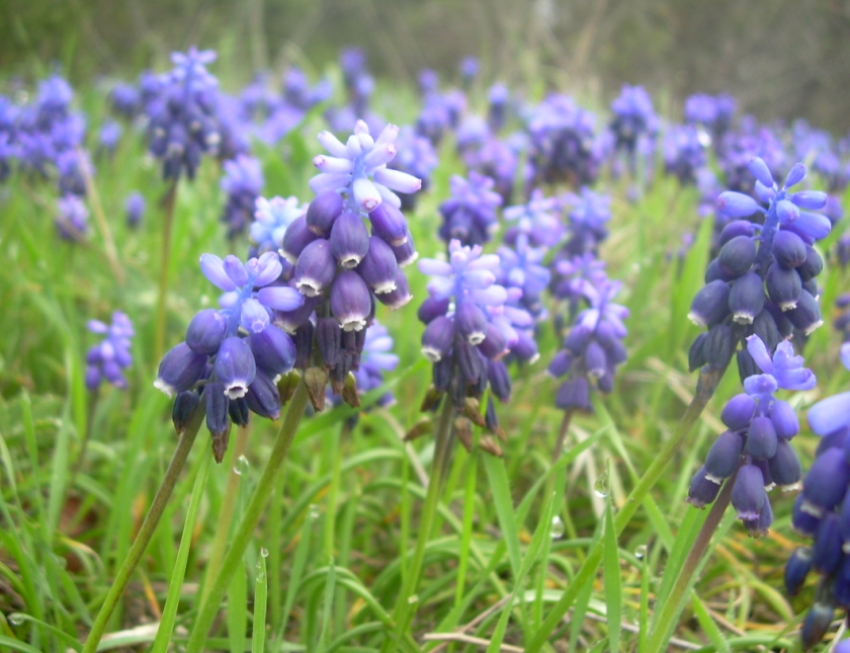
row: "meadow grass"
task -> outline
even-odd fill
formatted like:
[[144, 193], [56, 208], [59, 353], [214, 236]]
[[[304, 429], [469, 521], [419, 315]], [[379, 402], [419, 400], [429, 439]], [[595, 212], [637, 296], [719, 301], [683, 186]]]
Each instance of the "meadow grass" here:
[[[415, 306], [426, 296], [424, 275], [409, 274], [413, 303], [395, 314], [379, 307], [378, 316], [392, 334], [401, 363], [385, 384], [399, 400], [390, 409], [369, 406], [382, 392], [367, 395], [362, 411], [341, 407], [303, 419], [270, 499], [204, 645], [204, 650], [245, 651], [518, 651], [644, 651], [669, 650], [794, 650], [800, 614], [811, 598], [811, 586], [792, 601], [782, 591], [783, 564], [799, 540], [789, 527], [793, 495], [772, 496], [776, 520], [768, 536], [753, 540], [727, 511], [694, 583], [675, 610], [674, 629], [650, 636], [706, 514], [686, 504], [687, 486], [720, 425], [719, 410], [739, 386], [736, 369], [728, 369], [713, 397], [646, 496], [630, 506], [628, 496], [677, 431], [677, 423], [695, 394], [697, 376], [687, 372], [687, 347], [698, 331], [685, 318], [692, 297], [702, 285], [712, 225], [696, 216], [696, 191], [659, 175], [637, 203], [626, 202], [626, 182], [602, 180], [615, 196], [611, 235], [601, 251], [611, 277], [624, 280], [623, 303], [630, 308], [629, 359], [622, 367], [614, 394], [597, 400], [595, 415], [574, 415], [561, 457], [550, 459], [561, 419], [545, 367], [558, 345], [550, 323], [541, 328], [541, 362], [515, 371], [513, 400], [497, 410], [508, 437], [502, 460], [457, 446], [433, 503], [433, 524], [417, 557], [416, 546], [435, 455], [432, 436], [405, 443], [402, 435], [423, 418], [418, 410], [430, 381], [430, 368], [421, 357]], [[176, 445], [169, 400], [154, 388], [157, 287], [165, 186], [137, 136], [124, 137], [114, 157], [96, 160], [95, 188], [118, 255], [110, 259], [109, 239], [95, 221], [85, 244], [67, 244], [54, 235], [54, 198], [46, 185], [15, 176], [0, 198], [0, 459], [3, 481], [0, 497], [0, 651], [78, 651], [138, 530]], [[208, 591], [209, 569], [219, 567], [269, 456], [279, 425], [255, 417], [247, 429], [235, 430], [223, 464], [211, 461], [209, 437], [202, 428], [155, 534], [98, 650], [182, 651]], [[166, 299], [166, 348], [179, 341], [193, 313], [218, 299], [197, 265], [202, 252], [245, 254], [246, 241], [225, 241], [218, 164], [205, 160], [194, 183], [181, 182], [177, 191]], [[83, 382], [88, 318], [105, 319], [115, 309], [126, 311], [136, 326], [129, 391], [104, 388], [94, 402]], [[257, 146], [266, 178], [266, 194], [306, 198], [321, 117], [314, 115], [277, 148]], [[439, 204], [448, 194], [448, 178], [463, 169], [446, 141], [434, 181], [408, 221], [421, 256], [432, 257], [445, 247], [436, 238]], [[826, 325], [806, 344], [806, 360], [818, 376], [820, 389], [797, 395], [797, 409], [847, 384], [836, 357], [838, 337]], [[123, 201], [132, 189], [141, 190], [150, 207], [138, 231], [124, 222]], [[848, 278], [830, 265], [824, 273], [822, 305], [826, 314]], [[805, 469], [812, 460], [816, 438], [806, 431], [797, 439]], [[696, 244], [678, 261], [681, 236], [692, 231]], [[82, 100], [97, 117], [100, 97], [91, 92]], [[413, 115], [403, 96], [398, 115]], [[421, 580], [409, 580], [420, 562]]]

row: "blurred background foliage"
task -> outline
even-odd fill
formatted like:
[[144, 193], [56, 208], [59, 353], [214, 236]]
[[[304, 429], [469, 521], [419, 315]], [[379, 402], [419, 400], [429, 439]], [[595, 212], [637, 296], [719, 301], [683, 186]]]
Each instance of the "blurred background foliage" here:
[[164, 68], [168, 52], [195, 44], [220, 50], [216, 73], [226, 80], [245, 82], [256, 68], [282, 69], [291, 61], [318, 72], [348, 44], [366, 48], [370, 66], [378, 75], [409, 79], [424, 66], [434, 68], [450, 81], [456, 78], [459, 59], [470, 54], [480, 57], [485, 79], [498, 79], [517, 87], [535, 79], [538, 92], [547, 86], [588, 91], [605, 88], [604, 102], [624, 83], [642, 83], [655, 93], [666, 92], [676, 106], [691, 92], [730, 92], [738, 98], [742, 108], [764, 120], [802, 117], [819, 126], [843, 133], [850, 125], [850, 0], [500, 0], [243, 0], [0, 0], [0, 68], [6, 74], [38, 74], [57, 64], [73, 82], [99, 75], [134, 75], [144, 67]]

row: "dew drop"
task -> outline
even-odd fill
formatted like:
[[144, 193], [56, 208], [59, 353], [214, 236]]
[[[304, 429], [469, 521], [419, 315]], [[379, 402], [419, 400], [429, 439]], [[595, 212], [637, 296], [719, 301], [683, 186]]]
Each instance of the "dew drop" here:
[[261, 582], [265, 580], [265, 573], [261, 571], [257, 574], [256, 580], [259, 582]]
[[314, 504], [309, 507], [309, 515], [311, 519], [316, 520], [320, 518], [321, 512], [320, 508]]
[[260, 551], [260, 553], [263, 558], [267, 558], [269, 556], [269, 552], [267, 548], [263, 547], [262, 547]]
[[237, 459], [233, 468], [233, 473], [237, 475], [241, 475], [249, 469], [250, 465], [249, 461], [245, 455], [240, 455]]
[[635, 557], [639, 560], [641, 560], [646, 556], [647, 550], [647, 545], [639, 545], [636, 549], [634, 553]]
[[563, 537], [565, 530], [565, 526], [563, 522], [560, 517], [556, 515], [552, 518], [550, 530], [550, 535], [552, 539], [558, 539]]
[[26, 614], [15, 612], [8, 615], [7, 619], [10, 624], [17, 626], [23, 624], [26, 618]]
[[418, 603], [419, 599], [418, 595], [413, 595], [408, 598], [408, 604], [413, 604]]
[[609, 492], [608, 485], [608, 474], [607, 470], [599, 475], [594, 484], [594, 491], [597, 496], [601, 498], [607, 497]]

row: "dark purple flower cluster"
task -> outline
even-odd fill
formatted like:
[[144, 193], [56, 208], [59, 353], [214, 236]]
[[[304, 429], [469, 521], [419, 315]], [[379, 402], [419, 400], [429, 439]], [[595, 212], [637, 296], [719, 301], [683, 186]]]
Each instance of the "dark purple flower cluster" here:
[[[352, 370], [357, 392], [361, 395], [378, 388], [384, 383], [384, 374], [393, 370], [397, 367], [399, 360], [398, 356], [392, 353], [393, 340], [384, 326], [374, 320], [370, 326], [365, 329], [365, 338], [357, 369]], [[388, 391], [375, 403], [379, 407], [388, 407], [394, 405], [396, 400], [392, 392]], [[341, 395], [333, 394], [329, 387], [326, 392], [326, 398], [334, 405], [339, 405], [345, 400]]]
[[[397, 310], [412, 299], [403, 267], [413, 262], [417, 255], [405, 218], [399, 209], [401, 202], [392, 190], [411, 193], [419, 189], [420, 181], [408, 174], [386, 167], [395, 155], [397, 127], [388, 124], [375, 140], [364, 122], [358, 121], [353, 134], [344, 145], [329, 132], [319, 133], [319, 140], [331, 155], [315, 156], [314, 163], [321, 173], [312, 178], [310, 185], [317, 194], [303, 216], [294, 218], [284, 230], [280, 251], [292, 267], [287, 284], [303, 296], [303, 303], [293, 310], [275, 312], [274, 323], [293, 334], [298, 348], [297, 368], [309, 368], [311, 396], [318, 408], [323, 404], [325, 385], [328, 379], [335, 393], [350, 397], [343, 392], [351, 371], [359, 369], [367, 328], [373, 322], [377, 301]], [[319, 356], [313, 357], [314, 338]], [[368, 218], [371, 232], [363, 219]]]
[[305, 300], [299, 292], [281, 282], [282, 268], [277, 252], [268, 252], [243, 264], [237, 257], [230, 255], [223, 259], [211, 254], [204, 254], [200, 261], [202, 271], [209, 281], [224, 292], [220, 299], [221, 310], [204, 309], [194, 317], [187, 328], [185, 340], [166, 353], [161, 362], [155, 386], [170, 396], [176, 395], [173, 412], [174, 420], [178, 433], [185, 426], [201, 400], [205, 400], [206, 422], [213, 439], [213, 451], [217, 461], [221, 461], [227, 448], [231, 424], [247, 425], [250, 412], [277, 420], [283, 398], [280, 389], [288, 387], [286, 381], [278, 386], [280, 378], [292, 369], [296, 356], [296, 347], [291, 337], [272, 322], [276, 311], [294, 311], [303, 305]]
[[[433, 365], [433, 386], [422, 409], [436, 409], [445, 394], [462, 417], [454, 423], [457, 434], [465, 446], [470, 447], [468, 419], [480, 422], [479, 402], [487, 389], [502, 402], [510, 400], [511, 386], [510, 378], [503, 359], [520, 341], [519, 329], [529, 326], [533, 319], [523, 308], [506, 304], [511, 294], [522, 295], [519, 288], [507, 289], [496, 282], [501, 272], [499, 255], [482, 253], [480, 246], [463, 246], [457, 239], [449, 243], [449, 261], [426, 259], [419, 262], [420, 271], [434, 278], [428, 284], [428, 297], [419, 308], [418, 317], [426, 326], [422, 339], [422, 353]], [[500, 435], [494, 402], [489, 397], [484, 420], [479, 424]], [[499, 451], [495, 443], [490, 443], [490, 451]]]
[[742, 121], [739, 129], [727, 133], [719, 144], [719, 162], [727, 189], [758, 197], [755, 186], [757, 180], [750, 168], [750, 162], [754, 157], [762, 158], [773, 178], [778, 179], [789, 169], [789, 164], [783, 143], [772, 129], [758, 125], [751, 117], [745, 117]]
[[560, 214], [563, 209], [563, 203], [559, 197], [545, 197], [542, 190], [534, 189], [526, 203], [505, 208], [503, 212], [503, 217], [510, 225], [505, 233], [504, 238], [506, 244], [514, 246], [519, 236], [524, 234], [531, 246], [553, 248], [561, 242], [565, 233], [565, 228], [560, 218]]
[[[433, 145], [429, 139], [419, 134], [411, 126], [401, 127], [396, 142], [398, 150], [396, 157], [388, 164], [389, 168], [406, 173], [421, 180], [421, 190], [427, 190], [430, 185], [431, 174], [438, 164], [438, 157]], [[416, 193], [402, 193], [397, 193], [401, 200], [401, 206], [403, 210], [411, 210], [415, 207]]]
[[555, 379], [564, 379], [558, 389], [555, 402], [558, 408], [567, 411], [579, 410], [593, 411], [590, 392], [592, 386], [604, 393], [609, 393], [613, 390], [616, 367], [626, 360], [627, 353], [622, 341], [628, 333], [623, 321], [629, 314], [628, 309], [612, 301], [623, 285], [618, 281], [610, 281], [601, 269], [596, 268], [593, 282], [588, 278], [573, 279], [572, 288], [587, 304], [587, 308], [578, 313], [573, 324], [564, 338], [561, 349], [549, 364], [548, 371]]
[[439, 232], [440, 238], [446, 243], [456, 239], [463, 245], [480, 245], [489, 241], [493, 233], [498, 227], [498, 220], [496, 210], [502, 203], [502, 197], [493, 190], [494, 180], [472, 171], [468, 180], [455, 174], [450, 180], [451, 196], [439, 206], [439, 210], [443, 220]]
[[720, 434], [709, 452], [704, 465], [692, 479], [688, 499], [694, 506], [701, 508], [714, 501], [724, 480], [734, 476], [731, 501], [746, 529], [755, 535], [764, 535], [773, 521], [773, 513], [767, 492], [776, 486], [786, 490], [797, 489], [802, 475], [801, 463], [789, 441], [799, 433], [799, 423], [795, 412], [787, 402], [775, 398], [774, 393], [780, 388], [790, 390], [809, 390], [816, 385], [814, 373], [804, 367], [803, 357], [794, 355], [794, 348], [789, 341], [780, 342], [772, 358], [759, 336], [748, 337], [747, 346], [750, 355], [762, 373], [747, 377], [744, 381], [744, 392], [732, 398], [723, 409], [721, 419], [728, 430]]
[[211, 50], [199, 51], [193, 47], [186, 54], [175, 52], [171, 58], [175, 68], [169, 73], [163, 76], [155, 97], [146, 104], [149, 119], [148, 130], [150, 139], [149, 147], [152, 154], [163, 161], [163, 179], [177, 181], [184, 172], [192, 180], [204, 154], [216, 155], [222, 140], [217, 109], [217, 81], [206, 69], [206, 65], [215, 60], [216, 54]]
[[555, 183], [564, 182], [575, 187], [593, 183], [606, 156], [605, 141], [595, 135], [595, 118], [593, 114], [577, 106], [571, 97], [563, 95], [551, 95], [531, 111], [526, 127], [529, 137], [529, 161], [532, 167], [531, 177], [535, 183]]
[[696, 184], [698, 171], [707, 165], [707, 149], [710, 143], [710, 138], [707, 133], [692, 125], [671, 125], [664, 135], [663, 150], [665, 173], [677, 176], [682, 184]]
[[587, 252], [597, 253], [600, 243], [608, 237], [607, 223], [611, 220], [611, 196], [594, 191], [584, 186], [579, 194], [568, 193], [561, 197], [561, 201], [567, 213], [567, 240], [555, 260], [562, 260], [567, 257], [581, 255]]
[[132, 323], [125, 313], [116, 310], [112, 316], [112, 323], [108, 325], [98, 320], [90, 320], [87, 327], [90, 332], [106, 336], [103, 341], [89, 349], [86, 356], [86, 364], [85, 383], [88, 390], [93, 392], [97, 390], [104, 379], [113, 385], [122, 389], [127, 387], [127, 382], [122, 371], [132, 365], [131, 338], [135, 335]]
[[[845, 392], [820, 401], [809, 410], [808, 419], [812, 431], [822, 438], [816, 451], [816, 459], [803, 480], [803, 491], [797, 498], [791, 519], [795, 530], [814, 539], [811, 547], [801, 547], [795, 550], [788, 561], [785, 572], [785, 586], [789, 594], [795, 595], [802, 586], [808, 573], [813, 569], [820, 575], [814, 602], [803, 623], [802, 636], [804, 650], [819, 643], [831, 625], [836, 607], [846, 611], [850, 610], [850, 503], [850, 410], [850, 392]], [[845, 343], [841, 349], [841, 361], [850, 370], [850, 344]]]
[[718, 142], [731, 127], [737, 107], [735, 98], [727, 94], [722, 94], [715, 96], [703, 94], [695, 94], [687, 98], [685, 103], [684, 112], [686, 122], [706, 128], [711, 132], [714, 142]]
[[[823, 207], [826, 197], [824, 193], [813, 191], [790, 191], [806, 177], [806, 167], [799, 163], [793, 167], [781, 188], [777, 186], [765, 162], [757, 157], [750, 160], [749, 169], [756, 180], [755, 191], [767, 209], [749, 195], [730, 191], [722, 193], [717, 200], [718, 211], [734, 220], [723, 229], [720, 238], [721, 252], [709, 265], [705, 276], [706, 284], [694, 298], [689, 316], [694, 323], [709, 329], [694, 341], [689, 354], [691, 370], [707, 364], [719, 370], [726, 366], [743, 338], [756, 334], [772, 352], [781, 340], [789, 338], [796, 329], [803, 338], [822, 324], [816, 279], [824, 264], [812, 244], [828, 235], [831, 225], [827, 218], [813, 211]], [[757, 373], [757, 366], [745, 348], [736, 354], [741, 380]], [[763, 226], [743, 219], [757, 213], [765, 215]]]
[[221, 189], [227, 194], [227, 200], [221, 220], [227, 225], [227, 237], [232, 240], [238, 235], [244, 232], [251, 222], [255, 209], [255, 204], [262, 192], [264, 181], [261, 164], [258, 159], [240, 154], [235, 159], [224, 161], [224, 176], [220, 182]]
[[530, 245], [527, 237], [521, 233], [512, 247], [502, 246], [498, 251], [500, 266], [496, 282], [506, 288], [508, 295], [506, 306], [520, 308], [532, 318], [522, 323], [515, 323], [518, 339], [516, 343], [511, 347], [510, 360], [517, 360], [523, 363], [533, 363], [540, 357], [535, 339], [534, 323], [542, 321], [548, 316], [541, 296], [550, 283], [550, 271], [542, 263], [548, 248], [543, 247], [535, 248]]
[[637, 150], [638, 140], [642, 137], [654, 138], [658, 130], [658, 118], [654, 111], [651, 98], [643, 87], [624, 85], [620, 94], [611, 104], [611, 110], [613, 117], [610, 127], [615, 136], [615, 145], [617, 149], [622, 149], [633, 155]]
[[140, 90], [130, 83], [121, 82], [114, 85], [110, 91], [108, 98], [110, 107], [114, 114], [127, 120], [132, 120], [139, 114], [142, 104], [142, 96]]

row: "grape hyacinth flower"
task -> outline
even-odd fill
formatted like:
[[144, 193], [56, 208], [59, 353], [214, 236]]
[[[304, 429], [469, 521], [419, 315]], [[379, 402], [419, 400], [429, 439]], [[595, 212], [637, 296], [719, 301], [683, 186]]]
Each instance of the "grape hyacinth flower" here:
[[62, 239], [70, 241], [79, 241], [85, 237], [88, 229], [88, 222], [89, 212], [82, 199], [75, 195], [66, 195], [57, 201], [58, 209], [58, 213], [55, 220], [56, 227], [59, 235]]
[[[508, 292], [506, 306], [520, 308], [532, 319], [522, 323], [514, 323], [518, 338], [509, 355], [511, 360], [533, 363], [540, 357], [535, 339], [534, 324], [545, 319], [548, 315], [541, 297], [544, 290], [548, 287], [550, 279], [550, 271], [541, 264], [546, 252], [546, 248], [534, 248], [529, 245], [528, 238], [521, 234], [513, 248], [505, 246], [499, 248], [500, 269], [495, 282], [505, 287]], [[517, 314], [520, 319], [525, 320], [525, 315]]]
[[804, 367], [803, 357], [794, 355], [793, 346], [787, 340], [778, 344], [772, 357], [760, 336], [754, 335], [747, 338], [747, 350], [762, 373], [749, 376], [744, 380], [744, 392], [730, 399], [721, 413], [721, 419], [728, 430], [720, 434], [709, 452], [704, 465], [692, 479], [687, 501], [700, 508], [715, 501], [723, 481], [735, 475], [731, 501], [745, 527], [753, 535], [764, 535], [773, 521], [773, 513], [767, 492], [775, 486], [788, 490], [797, 489], [802, 473], [801, 463], [789, 441], [799, 432], [799, 423], [795, 412], [787, 402], [775, 398], [774, 394], [779, 388], [798, 391], [812, 389], [816, 383], [815, 375]]
[[186, 425], [193, 410], [201, 400], [205, 401], [207, 425], [212, 437], [213, 451], [217, 461], [221, 462], [227, 447], [231, 424], [247, 425], [250, 411], [273, 420], [278, 418], [283, 399], [279, 387], [290, 387], [285, 379], [279, 386], [278, 381], [291, 370], [295, 361], [296, 348], [292, 338], [280, 328], [271, 323], [275, 310], [292, 311], [302, 306], [304, 299], [296, 289], [278, 283], [282, 268], [277, 252], [269, 252], [243, 263], [232, 254], [223, 259], [211, 254], [203, 254], [199, 263], [204, 276], [224, 293], [219, 300], [222, 309], [204, 309], [194, 317], [187, 328], [185, 340], [166, 353], [161, 362], [155, 386], [171, 397], [176, 395], [173, 414], [178, 433]]
[[109, 154], [113, 154], [115, 150], [123, 132], [121, 124], [113, 120], [108, 120], [102, 124], [98, 137], [100, 150]]
[[496, 210], [502, 203], [502, 197], [492, 190], [495, 181], [472, 171], [468, 180], [454, 174], [450, 180], [451, 196], [439, 206], [439, 210], [443, 219], [439, 232], [440, 238], [447, 243], [454, 240], [465, 246], [480, 245], [490, 240], [494, 231], [499, 227]]
[[505, 233], [504, 239], [506, 244], [514, 246], [520, 234], [525, 235], [532, 246], [552, 248], [559, 244], [563, 237], [565, 230], [559, 216], [561, 208], [561, 203], [559, 199], [554, 197], [544, 197], [542, 189], [535, 189], [526, 204], [511, 206], [504, 209], [503, 216], [507, 222], [511, 223]]
[[206, 69], [206, 65], [215, 60], [216, 55], [212, 50], [199, 51], [193, 47], [186, 54], [175, 52], [170, 56], [175, 67], [164, 79], [156, 100], [147, 104], [146, 108], [150, 122], [148, 128], [150, 139], [149, 147], [152, 154], [163, 161], [163, 179], [177, 181], [184, 172], [192, 181], [203, 154], [216, 154], [221, 140], [216, 112], [216, 94], [218, 82]]
[[658, 127], [658, 119], [654, 111], [651, 98], [643, 87], [624, 85], [620, 94], [611, 104], [611, 110], [614, 115], [611, 125], [611, 129], [615, 135], [617, 149], [621, 148], [633, 155], [636, 151], [638, 139], [643, 136], [654, 137]]
[[[384, 382], [384, 374], [394, 370], [398, 365], [399, 357], [392, 353], [393, 341], [386, 328], [375, 320], [365, 331], [365, 338], [360, 356], [358, 369], [352, 371], [356, 384], [357, 392], [362, 395], [381, 386]], [[388, 391], [375, 402], [378, 407], [389, 407], [395, 404], [396, 400], [392, 392]], [[329, 399], [335, 406], [344, 401], [342, 397], [332, 394], [328, 387]]]
[[255, 211], [255, 204], [262, 191], [264, 180], [261, 164], [258, 159], [240, 154], [235, 159], [224, 161], [225, 174], [220, 183], [222, 189], [227, 195], [227, 201], [221, 219], [227, 226], [227, 238], [232, 240], [245, 231], [250, 223]]
[[[696, 325], [709, 328], [695, 340], [689, 354], [691, 370], [707, 364], [716, 369], [724, 369], [742, 340], [754, 334], [759, 336], [769, 351], [773, 351], [781, 340], [790, 337], [796, 330], [801, 338], [809, 335], [822, 324], [816, 278], [823, 268], [823, 261], [812, 245], [829, 233], [831, 226], [826, 216], [812, 212], [825, 206], [826, 194], [815, 191], [790, 191], [806, 177], [806, 168], [801, 164], [794, 165], [781, 188], [775, 183], [766, 163], [758, 157], [751, 159], [749, 168], [756, 179], [756, 191], [767, 208], [748, 195], [731, 191], [721, 193], [717, 201], [718, 210], [734, 220], [725, 226], [720, 237], [721, 252], [708, 266], [705, 277], [706, 283], [693, 300], [689, 317]], [[741, 380], [757, 373], [757, 366], [746, 348], [736, 353]], [[756, 213], [765, 215], [764, 226], [741, 219]]]
[[697, 180], [697, 171], [707, 165], [706, 149], [710, 140], [705, 132], [701, 132], [695, 127], [691, 125], [674, 125], [666, 131], [663, 144], [664, 165], [666, 174], [675, 175], [683, 185], [695, 184]]
[[[813, 432], [821, 438], [813, 464], [804, 477], [802, 493], [798, 497], [791, 517], [794, 530], [813, 539], [812, 547], [798, 547], [788, 560], [785, 572], [785, 587], [790, 596], [796, 594], [802, 586], [808, 573], [813, 569], [820, 575], [814, 602], [803, 623], [802, 634], [803, 650], [811, 648], [823, 638], [832, 622], [835, 609], [850, 611], [850, 534], [847, 527], [850, 519], [850, 502], [848, 490], [850, 483], [850, 459], [848, 453], [850, 426], [850, 392], [845, 392], [819, 401], [808, 412], [808, 422]], [[841, 346], [840, 358], [845, 368], [850, 369], [850, 344], [846, 343]]]
[[137, 190], [130, 194], [125, 202], [125, 209], [127, 224], [132, 230], [138, 227], [144, 214], [146, 208], [146, 204], [143, 196]]
[[561, 202], [565, 207], [569, 207], [568, 218], [568, 234], [567, 241], [555, 259], [561, 260], [566, 257], [581, 255], [587, 252], [596, 253], [602, 241], [606, 239], [608, 235], [607, 224], [612, 217], [610, 196], [592, 190], [586, 187], [582, 187], [579, 194], [568, 193], [561, 197]]
[[392, 191], [411, 192], [419, 187], [420, 181], [405, 173], [385, 168], [395, 154], [394, 140], [398, 130], [394, 125], [387, 126], [376, 140], [371, 137], [368, 127], [361, 121], [345, 146], [327, 131], [319, 134], [319, 140], [334, 156], [319, 155], [313, 160], [321, 172], [310, 181], [317, 194], [304, 215], [291, 222], [284, 233], [280, 252], [293, 267], [289, 285], [303, 296], [303, 305], [288, 311], [282, 309], [274, 313], [273, 322], [293, 335], [298, 349], [296, 367], [304, 369], [313, 407], [320, 410], [324, 404], [325, 386], [329, 381], [333, 391], [349, 401], [356, 402], [357, 392], [344, 391], [356, 378], [349, 373], [358, 371], [368, 326], [374, 321], [376, 303], [380, 302], [394, 310], [404, 306], [412, 298], [403, 268], [418, 257], [404, 216], [399, 209], [400, 201]]
[[590, 393], [592, 387], [606, 394], [613, 390], [616, 368], [626, 360], [627, 353], [622, 341], [628, 333], [623, 321], [630, 315], [627, 308], [612, 301], [623, 286], [619, 281], [611, 281], [603, 274], [593, 283], [587, 279], [575, 280], [583, 298], [587, 301], [589, 307], [579, 312], [563, 341], [562, 347], [549, 364], [548, 372], [556, 379], [564, 379], [558, 389], [555, 402], [557, 407], [569, 413], [577, 410], [593, 412]]
[[112, 316], [112, 321], [110, 325], [97, 320], [90, 320], [87, 327], [90, 332], [106, 336], [104, 340], [88, 350], [86, 357], [86, 364], [85, 383], [88, 390], [95, 393], [104, 379], [115, 387], [123, 389], [127, 388], [127, 382], [122, 371], [132, 365], [131, 338], [135, 335], [132, 323], [125, 313], [116, 310]]
[[[493, 402], [489, 397], [485, 419], [481, 419], [478, 403], [487, 389], [502, 402], [509, 401], [511, 390], [510, 377], [502, 359], [520, 342], [517, 326], [531, 324], [531, 316], [518, 306], [506, 306], [510, 292], [496, 282], [500, 269], [499, 256], [492, 254], [483, 255], [480, 246], [464, 246], [456, 239], [449, 243], [449, 261], [426, 259], [419, 262], [420, 271], [433, 277], [428, 286], [428, 297], [419, 308], [418, 317], [426, 326], [422, 339], [422, 354], [433, 363], [433, 383], [422, 410], [435, 410], [443, 400], [452, 402], [452, 408], [457, 415], [453, 426], [465, 447], [471, 448], [471, 420], [502, 437]], [[501, 454], [500, 449], [490, 438], [481, 446], [491, 453]]]
[[[396, 156], [387, 166], [392, 169], [407, 173], [421, 180], [421, 190], [426, 191], [430, 184], [431, 174], [438, 164], [438, 158], [431, 141], [420, 135], [411, 126], [401, 127], [396, 143], [398, 151]], [[401, 202], [401, 210], [412, 210], [415, 206], [416, 199], [418, 195], [398, 192]]]
[[121, 82], [115, 85], [109, 93], [109, 101], [112, 111], [119, 116], [131, 121], [137, 115], [141, 108], [141, 95], [139, 90], [131, 84]]
[[[253, 244], [251, 251], [251, 256], [258, 256], [270, 251], [278, 252], [283, 245], [283, 240], [287, 230], [297, 219], [305, 215], [308, 206], [301, 204], [297, 197], [292, 196], [286, 199], [275, 197], [268, 199], [259, 196], [255, 201], [254, 221], [250, 224], [250, 238]], [[283, 267], [283, 278], [288, 280], [292, 269], [292, 264], [285, 258], [281, 256], [281, 263]]]
[[480, 66], [477, 58], [473, 56], [466, 56], [460, 63], [459, 68], [462, 80], [465, 87], [470, 87], [477, 76], [478, 75]]

